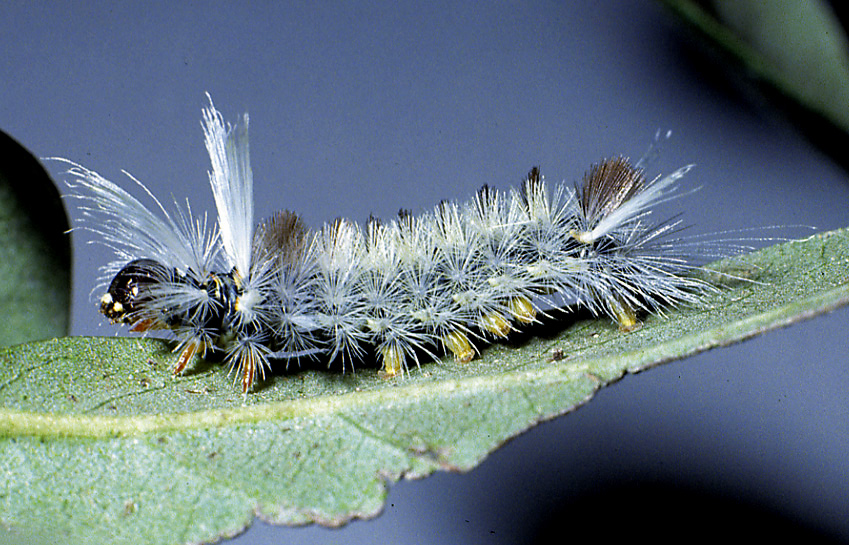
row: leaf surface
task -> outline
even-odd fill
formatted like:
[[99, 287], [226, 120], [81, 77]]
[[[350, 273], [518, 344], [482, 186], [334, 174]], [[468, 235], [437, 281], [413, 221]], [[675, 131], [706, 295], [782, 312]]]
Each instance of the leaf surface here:
[[165, 342], [149, 339], [66, 338], [12, 347], [0, 351], [0, 471], [4, 476], [0, 520], [5, 526], [34, 531], [46, 520], [73, 541], [116, 543], [196, 543], [239, 533], [256, 515], [275, 523], [340, 525], [354, 517], [374, 517], [382, 508], [388, 484], [403, 477], [421, 477], [441, 469], [467, 471], [510, 438], [543, 421], [575, 409], [606, 384], [661, 363], [734, 342], [849, 303], [849, 230], [844, 229], [781, 245], [713, 265], [713, 269], [739, 278], [698, 308], [674, 309], [664, 317], [650, 316], [640, 330], [625, 335], [607, 321], [560, 316], [558, 331], [539, 327], [524, 339], [488, 348], [471, 364], [426, 364], [402, 378], [384, 379], [372, 368], [344, 374], [317, 370], [290, 370], [270, 377], [244, 399], [222, 365], [197, 362], [184, 377], [169, 376], [174, 357]]

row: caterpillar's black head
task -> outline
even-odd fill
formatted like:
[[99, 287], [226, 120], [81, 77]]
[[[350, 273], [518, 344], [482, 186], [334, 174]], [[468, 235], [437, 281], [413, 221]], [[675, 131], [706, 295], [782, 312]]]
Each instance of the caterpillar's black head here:
[[138, 259], [130, 262], [121, 269], [112, 280], [106, 293], [100, 299], [100, 312], [108, 318], [112, 323], [137, 323], [143, 316], [145, 303], [150, 300], [150, 286], [163, 282], [167, 277], [165, 266], [156, 261], [148, 259]]

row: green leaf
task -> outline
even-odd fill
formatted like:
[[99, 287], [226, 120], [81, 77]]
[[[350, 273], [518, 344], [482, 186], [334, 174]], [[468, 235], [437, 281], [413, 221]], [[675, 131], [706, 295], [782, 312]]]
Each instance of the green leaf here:
[[0, 131], [0, 204], [0, 308], [4, 309], [0, 323], [0, 346], [64, 335], [68, 334], [70, 299], [70, 240], [67, 235], [68, 221], [55, 185], [36, 159], [11, 137]]
[[751, 76], [764, 84], [763, 88], [812, 139], [844, 165], [848, 166], [845, 151], [849, 144], [849, 42], [843, 29], [826, 2], [819, 0], [739, 0], [735, 1], [661, 0], [707, 43], [723, 51], [733, 61], [724, 66], [740, 65]]
[[186, 376], [170, 377], [174, 357], [163, 342], [149, 339], [59, 339], [0, 350], [0, 473], [4, 476], [0, 502], [0, 523], [25, 532], [37, 531], [46, 521], [67, 540], [91, 543], [192, 543], [237, 534], [257, 515], [275, 523], [341, 525], [353, 517], [373, 517], [383, 506], [387, 484], [403, 477], [421, 477], [440, 469], [469, 470], [510, 438], [541, 422], [577, 408], [600, 388], [632, 372], [746, 338], [849, 303], [849, 230], [844, 229], [781, 245], [714, 265], [713, 270], [740, 278], [699, 307], [671, 310], [666, 317], [649, 317], [641, 329], [625, 335], [606, 320], [576, 320], [555, 334], [545, 330], [520, 343], [495, 345], [470, 364], [426, 364], [403, 378], [384, 379], [368, 368], [345, 374], [316, 370], [294, 371], [271, 377], [245, 398], [219, 364], [197, 363]]

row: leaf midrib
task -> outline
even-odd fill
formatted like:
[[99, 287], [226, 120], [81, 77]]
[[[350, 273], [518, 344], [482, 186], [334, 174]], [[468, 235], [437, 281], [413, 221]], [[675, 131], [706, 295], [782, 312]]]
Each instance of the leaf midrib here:
[[188, 412], [121, 416], [45, 413], [0, 408], [0, 436], [12, 437], [17, 436], [96, 438], [125, 437], [156, 433], [215, 428], [276, 420], [319, 417], [348, 412], [360, 408], [372, 409], [390, 401], [397, 412], [399, 405], [416, 404], [421, 397], [437, 398], [470, 394], [481, 391], [492, 383], [497, 383], [500, 388], [515, 388], [537, 383], [568, 381], [578, 375], [590, 376], [597, 382], [595, 390], [629, 372], [635, 372], [678, 358], [683, 357], [783, 326], [811, 315], [831, 310], [849, 301], [849, 283], [776, 308], [702, 331], [688, 334], [646, 347], [600, 358], [578, 358], [551, 364], [543, 368], [516, 370], [495, 374], [434, 382], [401, 385], [388, 394], [386, 390], [364, 391], [330, 395], [233, 408], [220, 408]]

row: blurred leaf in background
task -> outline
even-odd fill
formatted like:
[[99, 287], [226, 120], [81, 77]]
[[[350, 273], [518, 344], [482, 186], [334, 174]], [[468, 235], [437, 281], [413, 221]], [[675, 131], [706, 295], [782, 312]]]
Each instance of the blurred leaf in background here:
[[703, 50], [708, 53], [704, 60], [714, 60], [726, 70], [741, 71], [745, 79], [754, 80], [763, 94], [780, 108], [811, 140], [845, 168], [849, 169], [849, 77], [849, 42], [839, 17], [840, 3], [831, 4], [817, 0], [747, 0], [725, 1], [699, 0], [661, 0], [694, 31]]
[[69, 328], [70, 304], [71, 254], [68, 219], [54, 183], [35, 157], [8, 135], [0, 131], [0, 204], [0, 306], [0, 347], [36, 340], [67, 335]]

